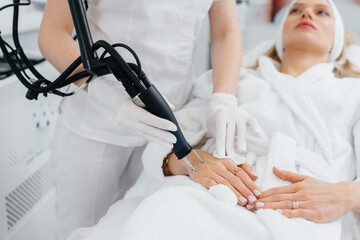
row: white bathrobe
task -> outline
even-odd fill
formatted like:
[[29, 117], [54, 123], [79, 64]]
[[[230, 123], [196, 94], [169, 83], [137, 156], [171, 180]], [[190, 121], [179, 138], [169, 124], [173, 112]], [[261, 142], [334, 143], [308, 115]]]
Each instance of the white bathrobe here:
[[[350, 78], [335, 79], [333, 72], [333, 65], [329, 63], [319, 64], [311, 68], [296, 78], [278, 72], [278, 65], [268, 58], [263, 56], [259, 60], [258, 70], [244, 70], [239, 83], [239, 107], [245, 110], [257, 119], [266, 133], [266, 137], [256, 137], [250, 133], [248, 137], [248, 154], [236, 156], [237, 161], [251, 164], [260, 177], [256, 182], [262, 191], [277, 186], [282, 186], [290, 183], [278, 179], [272, 172], [272, 167], [308, 175], [328, 182], [353, 181], [360, 175], [360, 79]], [[208, 190], [184, 176], [164, 177], [161, 168], [163, 157], [170, 151], [150, 143], [144, 152], [143, 159], [145, 171], [134, 188], [127, 195], [126, 199], [115, 204], [97, 226], [91, 229], [77, 231], [70, 239], [158, 239], [297, 239], [340, 239], [341, 231], [340, 221], [323, 224], [316, 223], [302, 219], [289, 219], [272, 210], [259, 210], [251, 212], [238, 205], [235, 195], [225, 186], [219, 185]], [[214, 140], [207, 138], [205, 118], [207, 101], [211, 91], [211, 72], [202, 76], [194, 89], [192, 101], [176, 114], [187, 139], [192, 145], [203, 144], [202, 149], [213, 153], [215, 147]]]

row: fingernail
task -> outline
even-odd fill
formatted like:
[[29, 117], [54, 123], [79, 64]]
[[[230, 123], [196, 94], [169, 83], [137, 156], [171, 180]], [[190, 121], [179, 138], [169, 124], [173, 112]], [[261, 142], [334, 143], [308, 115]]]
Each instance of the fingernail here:
[[261, 196], [259, 195], [261, 194], [259, 190], [255, 189], [253, 192], [255, 195], [255, 196], [259, 197], [257, 196]]
[[256, 198], [253, 196], [251, 194], [248, 198], [249, 202], [252, 203], [256, 201]]
[[248, 210], [253, 209], [255, 206], [256, 205], [248, 204], [247, 203], [246, 207]]
[[284, 212], [280, 209], [277, 209], [275, 210], [281, 214]]
[[247, 202], [246, 198], [245, 198], [241, 196], [239, 198], [240, 202], [245, 203]]
[[257, 202], [256, 205], [256, 207], [261, 208], [265, 207], [264, 206], [264, 203], [260, 202]]
[[251, 174], [257, 177], [258, 176], [256, 172], [255, 171], [251, 171]]

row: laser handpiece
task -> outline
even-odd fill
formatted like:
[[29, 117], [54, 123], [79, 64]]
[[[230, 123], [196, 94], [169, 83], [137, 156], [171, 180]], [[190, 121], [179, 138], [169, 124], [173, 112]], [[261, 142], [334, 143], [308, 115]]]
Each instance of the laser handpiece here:
[[168, 105], [165, 100], [155, 87], [153, 84], [151, 87], [150, 87], [133, 98], [133, 102], [139, 106], [144, 108], [151, 113], [159, 117], [169, 120], [174, 123], [177, 127], [177, 131], [171, 133], [177, 138], [177, 142], [174, 144], [173, 151], [179, 160], [183, 159], [192, 171], [197, 171], [192, 165], [187, 158], [187, 155], [192, 151], [202, 164], [204, 162], [196, 152], [186, 140], [175, 117], [173, 113]]

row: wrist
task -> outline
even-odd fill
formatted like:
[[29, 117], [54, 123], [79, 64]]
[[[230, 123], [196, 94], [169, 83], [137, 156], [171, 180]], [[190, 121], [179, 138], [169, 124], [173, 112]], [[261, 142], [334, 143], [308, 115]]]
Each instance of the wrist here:
[[219, 103], [225, 106], [237, 106], [238, 102], [238, 100], [236, 96], [234, 94], [221, 92], [213, 92], [210, 98], [210, 103], [214, 102], [215, 103]]
[[169, 172], [173, 175], [188, 175], [188, 172], [185, 165], [186, 165], [184, 161], [178, 159], [174, 153], [172, 154], [171, 154], [169, 158], [168, 165]]

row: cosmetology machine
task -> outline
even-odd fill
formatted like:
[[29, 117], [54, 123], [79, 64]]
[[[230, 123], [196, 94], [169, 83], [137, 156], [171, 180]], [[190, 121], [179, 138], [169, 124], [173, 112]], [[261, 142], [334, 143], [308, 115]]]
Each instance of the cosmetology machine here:
[[[0, 177], [0, 240], [21, 240], [25, 239], [52, 240], [55, 223], [55, 211], [54, 206], [55, 198], [50, 161], [51, 152], [49, 146], [50, 141], [57, 116], [57, 107], [59, 99], [54, 96], [47, 98], [41, 97], [37, 102], [25, 100], [26, 89], [19, 81], [2, 54], [0, 57]], [[44, 61], [39, 52], [36, 42], [38, 29], [43, 15], [42, 11], [35, 3], [22, 13], [18, 29], [20, 37], [24, 43], [23, 46], [29, 57], [29, 61], [48, 77], [53, 78], [59, 74], [48, 62]], [[5, 9], [0, 12], [1, 36], [8, 42], [12, 44], [12, 28], [10, 23], [5, 25], [12, 17], [11, 9]], [[1, 8], [4, 1], [0, 1]]]

